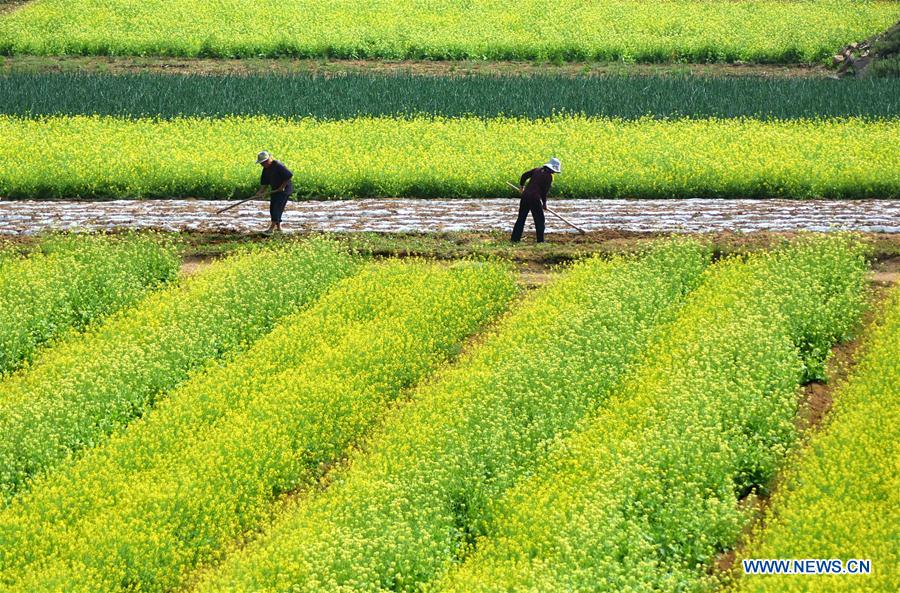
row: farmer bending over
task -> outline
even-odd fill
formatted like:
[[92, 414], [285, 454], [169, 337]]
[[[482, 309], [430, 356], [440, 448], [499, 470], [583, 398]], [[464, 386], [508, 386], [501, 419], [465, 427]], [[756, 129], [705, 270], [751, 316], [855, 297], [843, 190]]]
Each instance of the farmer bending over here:
[[293, 173], [281, 162], [273, 159], [267, 151], [263, 151], [258, 154], [256, 162], [263, 167], [260, 184], [261, 186], [253, 198], [262, 197], [266, 191], [266, 185], [271, 189], [270, 200], [270, 211], [271, 223], [264, 233], [270, 233], [274, 231], [281, 232], [281, 226], [282, 216], [288, 200], [293, 191], [292, 180]]
[[[518, 217], [513, 229], [511, 240], [518, 243], [521, 238], [528, 213], [530, 210], [535, 225], [536, 239], [538, 243], [544, 242], [544, 232], [545, 224], [544, 211], [546, 207], [547, 195], [551, 187], [553, 174], [561, 174], [561, 164], [558, 158], [551, 158], [549, 162], [541, 167], [524, 172], [520, 179], [519, 188], [522, 196], [520, 201]], [[529, 180], [527, 187], [524, 185]]]

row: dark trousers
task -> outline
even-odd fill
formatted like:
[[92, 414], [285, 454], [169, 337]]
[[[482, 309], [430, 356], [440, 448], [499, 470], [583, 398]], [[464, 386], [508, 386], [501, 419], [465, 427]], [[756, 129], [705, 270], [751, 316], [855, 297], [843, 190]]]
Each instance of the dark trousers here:
[[520, 241], [523, 233], [527, 216], [530, 210], [535, 225], [536, 235], [536, 239], [539, 243], [544, 241], [545, 220], [542, 200], [538, 197], [533, 197], [523, 196], [520, 201], [518, 217], [514, 226], [511, 239], [514, 243]]
[[282, 220], [282, 216], [289, 198], [290, 194], [289, 192], [280, 192], [271, 194], [270, 201], [270, 215], [272, 223], [280, 224]]

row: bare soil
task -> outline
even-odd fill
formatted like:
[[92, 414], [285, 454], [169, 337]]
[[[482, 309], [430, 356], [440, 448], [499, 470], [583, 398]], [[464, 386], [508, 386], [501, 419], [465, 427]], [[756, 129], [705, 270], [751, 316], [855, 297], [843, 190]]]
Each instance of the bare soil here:
[[[86, 72], [120, 74], [144, 72], [179, 74], [223, 75], [296, 74], [302, 73], [326, 76], [337, 76], [350, 73], [375, 74], [396, 74], [400, 73], [433, 76], [524, 75], [601, 76], [605, 75], [734, 77], [749, 76], [777, 78], [832, 77], [832, 71], [821, 65], [789, 64], [635, 64], [620, 62], [581, 62], [558, 64], [544, 62], [480, 61], [409, 61], [298, 59], [281, 58], [267, 59], [228, 59], [82, 56], [13, 56], [4, 58], [0, 64], [0, 72]], [[0, 4], [0, 12], [12, 9], [5, 6]], [[12, 2], [16, 6], [25, 2]]]

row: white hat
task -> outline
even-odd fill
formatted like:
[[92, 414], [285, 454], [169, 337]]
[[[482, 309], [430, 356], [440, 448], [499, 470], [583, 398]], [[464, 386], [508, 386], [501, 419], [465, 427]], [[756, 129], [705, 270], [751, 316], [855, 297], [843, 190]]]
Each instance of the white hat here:
[[256, 162], [257, 164], [261, 164], [271, 158], [271, 155], [266, 151], [261, 151], [263, 152], [259, 152], [257, 158]]
[[554, 157], [543, 166], [550, 169], [556, 173], [561, 173], [561, 163], [559, 159]]

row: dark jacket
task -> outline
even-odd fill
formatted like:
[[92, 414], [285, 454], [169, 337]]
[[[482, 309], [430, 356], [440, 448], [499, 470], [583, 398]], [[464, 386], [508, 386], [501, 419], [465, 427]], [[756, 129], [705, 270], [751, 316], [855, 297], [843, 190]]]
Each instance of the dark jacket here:
[[283, 164], [279, 161], [273, 160], [272, 164], [267, 168], [263, 167], [262, 171], [260, 185], [269, 185], [273, 190], [286, 181], [288, 181], [283, 191], [287, 194], [293, 193], [293, 188], [291, 179], [293, 175], [291, 171]]
[[530, 181], [523, 191], [523, 198], [532, 200], [536, 199], [540, 199], [545, 209], [547, 196], [552, 184], [552, 173], [550, 169], [546, 167], [540, 167], [525, 172], [521, 175], [519, 186], [523, 186], [526, 181], [530, 179]]

